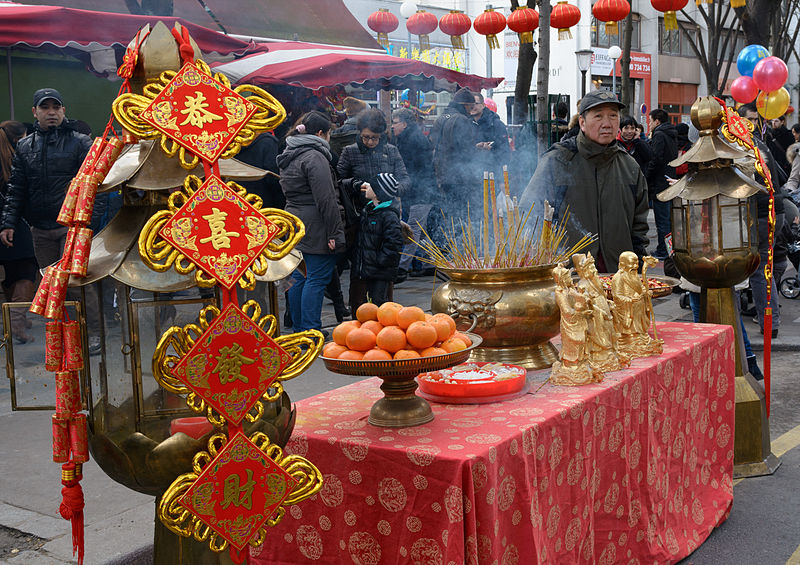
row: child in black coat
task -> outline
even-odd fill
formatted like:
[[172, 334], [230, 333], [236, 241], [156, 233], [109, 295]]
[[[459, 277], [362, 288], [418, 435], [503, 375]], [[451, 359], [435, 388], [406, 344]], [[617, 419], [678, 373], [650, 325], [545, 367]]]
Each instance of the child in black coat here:
[[351, 309], [354, 316], [358, 307], [369, 299], [376, 305], [380, 305], [387, 301], [387, 295], [390, 283], [396, 278], [403, 245], [399, 206], [397, 199], [398, 183], [393, 174], [380, 172], [374, 180], [361, 189], [368, 201], [361, 212], [360, 227], [357, 244], [353, 254], [350, 285]]

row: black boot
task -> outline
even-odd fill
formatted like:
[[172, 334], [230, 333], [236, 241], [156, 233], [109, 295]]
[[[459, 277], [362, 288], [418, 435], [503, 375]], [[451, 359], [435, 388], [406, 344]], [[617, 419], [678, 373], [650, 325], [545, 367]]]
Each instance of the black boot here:
[[330, 282], [326, 288], [326, 292], [328, 292], [333, 303], [335, 317], [338, 323], [343, 322], [345, 318], [350, 317], [351, 313], [345, 304], [339, 276], [337, 271], [334, 272]]
[[763, 380], [764, 377], [757, 363], [757, 359], [755, 355], [747, 357], [748, 369], [751, 375], [757, 380]]

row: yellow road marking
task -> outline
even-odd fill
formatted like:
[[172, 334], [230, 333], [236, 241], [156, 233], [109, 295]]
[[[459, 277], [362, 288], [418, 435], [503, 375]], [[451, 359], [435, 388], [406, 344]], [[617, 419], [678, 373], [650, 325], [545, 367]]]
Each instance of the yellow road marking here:
[[[789, 451], [799, 446], [800, 444], [800, 424], [794, 428], [786, 432], [776, 439], [771, 442], [772, 451], [775, 456], [780, 457]], [[800, 546], [798, 549], [793, 555], [793, 559], [797, 554], [797, 560], [791, 563], [800, 565]], [[733, 486], [735, 486], [745, 479], [741, 478], [733, 481]]]

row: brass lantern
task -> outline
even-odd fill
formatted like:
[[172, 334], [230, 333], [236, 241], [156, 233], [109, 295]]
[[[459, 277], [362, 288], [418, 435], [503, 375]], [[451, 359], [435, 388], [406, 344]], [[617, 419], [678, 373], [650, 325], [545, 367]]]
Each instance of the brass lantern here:
[[723, 122], [724, 110], [717, 100], [709, 96], [698, 99], [692, 106], [691, 120], [700, 133], [698, 141], [684, 154], [669, 164], [676, 167], [688, 162], [688, 173], [676, 183], [656, 196], [660, 201], [672, 201], [671, 215], [675, 266], [681, 275], [701, 288], [701, 322], [731, 325], [735, 334], [736, 393], [736, 432], [734, 454], [734, 476], [754, 476], [772, 473], [781, 462], [771, 452], [764, 394], [747, 370], [741, 327], [741, 321], [733, 286], [746, 279], [759, 267], [757, 210], [754, 195], [767, 190], [753, 179], [755, 155], [726, 143], [719, 135], [719, 129]]

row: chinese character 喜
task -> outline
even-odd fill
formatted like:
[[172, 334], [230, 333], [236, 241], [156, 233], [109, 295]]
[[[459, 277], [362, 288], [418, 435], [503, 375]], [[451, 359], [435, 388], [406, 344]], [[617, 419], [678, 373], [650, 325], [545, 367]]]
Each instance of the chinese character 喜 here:
[[220, 355], [216, 357], [218, 363], [213, 370], [219, 374], [220, 384], [225, 385], [236, 380], [240, 380], [245, 383], [249, 383], [247, 377], [241, 374], [241, 369], [243, 364], [252, 364], [256, 360], [245, 357], [242, 353], [243, 349], [241, 345], [235, 344], [229, 347], [224, 347], [220, 348]]
[[205, 95], [199, 91], [195, 91], [196, 97], [186, 96], [185, 108], [179, 112], [187, 116], [185, 120], [180, 125], [182, 126], [188, 123], [196, 127], [202, 127], [205, 123], [209, 123], [215, 120], [221, 120], [222, 117], [207, 110], [209, 105], [206, 101]]
[[213, 206], [211, 214], [203, 215], [203, 219], [207, 220], [211, 231], [211, 235], [207, 237], [200, 239], [201, 244], [211, 242], [214, 249], [226, 248], [230, 248], [230, 237], [238, 237], [240, 234], [234, 231], [226, 231], [225, 223], [227, 216], [227, 212], [224, 212]]

